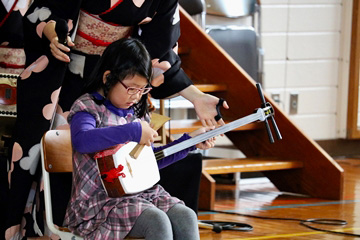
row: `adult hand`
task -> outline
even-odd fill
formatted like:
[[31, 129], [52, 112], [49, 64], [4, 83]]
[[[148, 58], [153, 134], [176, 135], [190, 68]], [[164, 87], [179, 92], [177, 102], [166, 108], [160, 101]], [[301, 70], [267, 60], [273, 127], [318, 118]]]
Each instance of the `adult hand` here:
[[53, 56], [57, 59], [64, 62], [70, 62], [69, 56], [65, 53], [70, 52], [70, 48], [68, 47], [71, 47], [75, 45], [71, 40], [70, 36], [67, 36], [67, 47], [63, 44], [59, 43], [59, 40], [55, 30], [56, 22], [54, 21], [49, 21], [45, 26], [43, 30], [43, 34], [47, 37], [50, 42], [50, 49]]
[[[190, 86], [181, 91], [180, 95], [192, 102], [195, 108], [195, 110], [203, 126], [210, 126], [225, 125], [223, 119], [215, 120], [215, 116], [219, 115], [218, 114], [216, 108], [216, 107], [219, 102], [219, 98], [216, 97], [209, 94], [206, 94], [202, 92], [193, 85]], [[228, 109], [229, 107], [226, 101], [223, 101], [223, 108]]]
[[[211, 126], [224, 125], [225, 123], [222, 118], [220, 119], [216, 122], [215, 118], [218, 114], [216, 108], [216, 106], [219, 102], [219, 98], [216, 97], [209, 94], [201, 94], [201, 95], [194, 99], [193, 104], [194, 104], [195, 110], [203, 126]], [[226, 101], [224, 101], [222, 106], [226, 109], [230, 108], [229, 107]]]
[[57, 59], [64, 62], [70, 62], [70, 58], [69, 57], [65, 52], [70, 52], [70, 48], [68, 48], [71, 47], [75, 45], [71, 40], [71, 39], [68, 35], [67, 38], [67, 44], [69, 47], [65, 46], [64, 44], [59, 43], [58, 39], [57, 35], [56, 37], [53, 37], [50, 41], [50, 49], [53, 56]]
[[138, 143], [143, 144], [149, 146], [151, 146], [151, 143], [153, 143], [158, 135], [157, 131], [156, 131], [152, 128], [151, 127], [148, 122], [144, 121], [141, 121], [142, 132], [140, 142]]

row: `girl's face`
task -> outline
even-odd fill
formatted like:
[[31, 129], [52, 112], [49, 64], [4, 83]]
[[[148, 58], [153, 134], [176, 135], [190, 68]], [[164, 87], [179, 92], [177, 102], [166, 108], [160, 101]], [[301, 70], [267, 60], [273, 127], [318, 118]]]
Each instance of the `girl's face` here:
[[110, 89], [108, 94], [108, 98], [115, 107], [120, 108], [126, 109], [130, 107], [136, 103], [141, 99], [143, 91], [139, 91], [135, 94], [129, 94], [127, 88], [131, 88], [132, 87], [141, 89], [146, 87], [148, 84], [148, 82], [146, 78], [139, 75], [134, 75], [133, 77], [129, 76], [125, 78], [122, 82], [123, 83], [119, 82]]

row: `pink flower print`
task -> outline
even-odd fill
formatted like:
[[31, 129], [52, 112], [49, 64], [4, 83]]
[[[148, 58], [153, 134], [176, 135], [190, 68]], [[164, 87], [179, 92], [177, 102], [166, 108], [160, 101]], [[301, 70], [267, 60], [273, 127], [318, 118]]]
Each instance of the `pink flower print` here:
[[68, 22], [68, 29], [70, 32], [73, 28], [73, 20], [69, 19]]
[[139, 8], [142, 6], [145, 1], [146, 0], [133, 0], [134, 5]]
[[8, 180], [10, 186], [11, 184], [11, 176], [12, 172], [14, 169], [14, 162], [20, 160], [23, 155], [23, 151], [22, 148], [19, 143], [15, 142], [13, 146], [12, 155], [12, 159], [10, 164], [10, 168], [8, 174]]
[[128, 123], [130, 123], [133, 118], [133, 114], [132, 113], [128, 113], [126, 117]]
[[12, 162], [16, 162], [16, 161], [20, 160], [23, 155], [22, 147], [21, 147], [19, 143], [15, 142], [13, 146], [12, 157]]
[[47, 66], [49, 62], [48, 58], [44, 55], [43, 55], [40, 57], [33, 63], [29, 66], [22, 72], [20, 76], [22, 80], [24, 80], [28, 78], [32, 73], [33, 72], [40, 72], [44, 70]]
[[45, 119], [49, 120], [51, 119], [56, 108], [57, 103], [60, 92], [61, 87], [60, 87], [52, 93], [50, 99], [51, 99], [51, 103], [44, 106], [43, 111], [43, 115]]
[[139, 24], [140, 26], [140, 24], [144, 24], [148, 23], [153, 19], [149, 17], [146, 17], [146, 18], [142, 20]]
[[[22, 239], [22, 238], [25, 234], [25, 228], [21, 228], [21, 227], [19, 223], [18, 225], [13, 226], [7, 229], [5, 233], [5, 238], [8, 239]], [[24, 226], [26, 222], [24, 223], [21, 224], [23, 226]]]
[[62, 125], [56, 127], [56, 130], [69, 130], [70, 128], [70, 126], [67, 122], [66, 124], [62, 124]]
[[58, 129], [58, 130], [62, 129], [64, 130], [69, 129], [69, 125], [67, 121], [67, 118], [69, 114], [69, 111], [63, 112], [62, 108], [58, 105], [57, 104], [56, 114], [54, 122], [53, 129]]
[[49, 237], [50, 237], [51, 240], [60, 240], [61, 238], [57, 235], [53, 233], [51, 233]]
[[46, 22], [41, 22], [37, 25], [36, 30], [37, 34], [41, 39], [42, 37], [43, 30], [46, 25]]
[[159, 59], [154, 59], [152, 60], [153, 72], [153, 79], [151, 84], [156, 87], [160, 85], [164, 82], [164, 77], [163, 73], [168, 70], [171, 66], [171, 64], [167, 61], [165, 61], [159, 62]]
[[127, 122], [125, 118], [123, 117], [122, 116], [119, 120], [119, 124], [122, 125], [127, 124]]

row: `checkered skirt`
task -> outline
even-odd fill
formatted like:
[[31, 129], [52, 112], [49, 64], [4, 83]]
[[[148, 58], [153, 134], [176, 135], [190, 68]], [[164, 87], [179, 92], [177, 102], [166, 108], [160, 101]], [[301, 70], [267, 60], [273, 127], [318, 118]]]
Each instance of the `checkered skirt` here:
[[[70, 230], [86, 239], [123, 239], [130, 231], [139, 215], [147, 208], [156, 207], [166, 212], [176, 203], [184, 203], [180, 200], [170, 196], [159, 184], [145, 191], [136, 194], [128, 195], [118, 198], [112, 198], [108, 197], [102, 185], [100, 177], [93, 154], [82, 154], [75, 151], [74, 153], [72, 194], [66, 214], [64, 223]], [[124, 123], [124, 118], [127, 122], [136, 121], [132, 116], [132, 112], [124, 113], [124, 116], [119, 116], [111, 112], [103, 105], [96, 105], [89, 95], [86, 95], [75, 102], [70, 113], [69, 118], [79, 111], [87, 111], [95, 117], [98, 127], [106, 127], [108, 122], [112, 125]]]

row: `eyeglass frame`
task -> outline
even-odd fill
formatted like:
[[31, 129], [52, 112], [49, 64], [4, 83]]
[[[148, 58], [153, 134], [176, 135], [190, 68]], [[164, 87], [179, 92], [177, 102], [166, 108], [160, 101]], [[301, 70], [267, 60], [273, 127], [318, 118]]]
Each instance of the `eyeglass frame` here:
[[[152, 90], [152, 87], [143, 88], [129, 87], [125, 85], [122, 81], [119, 81], [125, 89], [126, 89], [128, 94], [130, 95], [134, 95], [140, 93], [138, 92], [143, 92], [140, 94], [144, 95], [148, 93]], [[130, 92], [128, 91], [133, 89], [138, 91], [134, 93], [128, 93]]]

